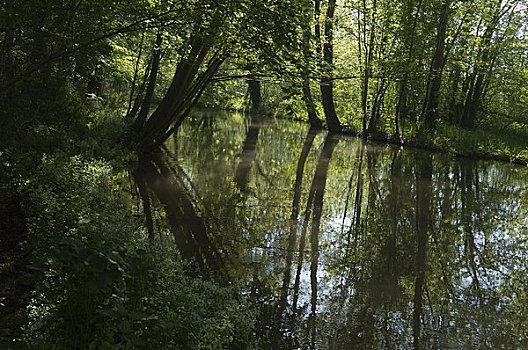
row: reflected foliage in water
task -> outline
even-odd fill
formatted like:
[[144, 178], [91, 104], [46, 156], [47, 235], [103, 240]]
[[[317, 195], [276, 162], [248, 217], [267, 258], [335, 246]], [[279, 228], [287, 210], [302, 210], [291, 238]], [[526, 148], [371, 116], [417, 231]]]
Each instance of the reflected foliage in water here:
[[[528, 169], [502, 163], [454, 160], [445, 155], [362, 143], [356, 139], [329, 135], [308, 129], [305, 125], [287, 121], [204, 113], [183, 126], [177, 137], [167, 143], [167, 158], [172, 167], [181, 167], [181, 171], [162, 174], [163, 167], [157, 167], [162, 178], [185, 176], [192, 185], [194, 195], [204, 206], [202, 217], [217, 224], [209, 236], [222, 257], [221, 263], [231, 281], [238, 283], [259, 311], [258, 321], [259, 347], [267, 349], [331, 349], [526, 348], [528, 343], [525, 320], [528, 315], [528, 295], [526, 290], [528, 218]], [[160, 201], [170, 210], [162, 198], [168, 191], [160, 191]]]

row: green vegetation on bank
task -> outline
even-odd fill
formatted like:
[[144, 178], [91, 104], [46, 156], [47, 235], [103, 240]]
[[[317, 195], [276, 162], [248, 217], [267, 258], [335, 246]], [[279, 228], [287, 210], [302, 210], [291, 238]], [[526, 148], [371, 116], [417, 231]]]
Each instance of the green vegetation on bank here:
[[440, 127], [438, 132], [433, 141], [434, 146], [441, 150], [446, 151], [455, 155], [476, 158], [489, 159], [493, 159], [512, 162], [525, 165], [528, 165], [528, 128], [518, 125], [514, 125], [508, 129], [478, 128], [474, 130], [468, 130], [452, 126], [446, 126]]
[[[2, 313], [0, 339], [2, 346], [25, 344], [37, 349], [119, 349], [124, 348], [195, 349], [245, 349], [249, 347], [253, 321], [250, 311], [234, 290], [219, 286], [213, 282], [190, 274], [180, 260], [178, 253], [168, 238], [152, 242], [148, 241], [140, 219], [133, 215], [130, 201], [122, 193], [127, 180], [126, 172], [114, 170], [107, 161], [53, 155], [44, 157], [40, 166], [20, 184], [23, 197], [21, 204], [26, 220], [27, 237], [20, 243], [24, 256], [23, 271], [12, 271], [19, 257], [6, 250], [0, 273], [5, 276], [10, 273], [16, 277], [13, 284], [3, 286], [2, 308], [16, 299], [22, 308]], [[6, 230], [3, 234], [17, 235], [22, 233]], [[25, 284], [29, 289], [19, 288]]]

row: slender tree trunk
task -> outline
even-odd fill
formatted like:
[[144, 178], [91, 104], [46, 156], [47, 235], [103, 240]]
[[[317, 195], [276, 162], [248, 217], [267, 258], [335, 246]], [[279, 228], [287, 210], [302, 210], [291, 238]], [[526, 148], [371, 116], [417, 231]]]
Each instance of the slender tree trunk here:
[[432, 130], [435, 128], [438, 117], [438, 110], [440, 101], [440, 97], [442, 78], [442, 74], [446, 57], [445, 58], [446, 34], [448, 25], [450, 6], [451, 0], [444, 0], [437, 30], [436, 43], [436, 47], [433, 55], [424, 105], [421, 119], [425, 130]]
[[154, 54], [152, 60], [150, 72], [145, 95], [138, 115], [135, 120], [134, 125], [135, 130], [138, 131], [142, 128], [145, 123], [146, 122], [154, 94], [156, 85], [159, 68], [161, 60], [161, 54], [162, 34], [160, 29], [157, 34], [156, 39], [154, 50]]
[[459, 65], [456, 63], [452, 73], [452, 90], [450, 98], [449, 107], [449, 123], [453, 125], [459, 125], [461, 118], [461, 114], [460, 116], [461, 111], [460, 107], [459, 94], [460, 76], [461, 74]]
[[[321, 129], [323, 125], [317, 114], [313, 97], [310, 85], [310, 76], [313, 57], [311, 46], [311, 28], [313, 20], [313, 14], [311, 10], [308, 17], [308, 20], [303, 22], [303, 58], [304, 64], [302, 70], [302, 75], [303, 83], [302, 81], [303, 100], [307, 110], [309, 122], [312, 128], [316, 128]], [[307, 4], [307, 8], [312, 9], [312, 4], [311, 0], [306, 0]]]
[[478, 112], [480, 108], [483, 97], [485, 82], [489, 72], [491, 58], [490, 51], [491, 41], [495, 28], [495, 24], [490, 24], [485, 31], [483, 37], [482, 49], [481, 49], [477, 59], [477, 64], [475, 68], [475, 81], [469, 93], [465, 108], [464, 118], [461, 123], [462, 127], [469, 129], [474, 129]]
[[129, 116], [132, 109], [137, 85], [138, 85], [138, 81], [139, 69], [141, 61], [143, 50], [145, 33], [143, 32], [141, 36], [141, 39], [137, 57], [136, 62], [134, 68], [134, 74], [132, 84], [130, 91], [128, 106], [126, 115]]
[[[405, 119], [408, 114], [408, 89], [411, 65], [413, 60], [416, 31], [419, 16], [423, 2], [423, 0], [419, 0], [416, 10], [413, 17], [412, 25], [406, 36], [408, 43], [408, 49], [405, 62], [404, 75], [399, 84], [398, 100], [396, 109], [395, 122], [395, 131], [397, 136], [400, 136], [401, 132], [400, 127], [400, 121]], [[409, 7], [409, 16], [412, 12], [412, 6]]]
[[316, 111], [315, 104], [311, 90], [309, 77], [305, 74], [303, 77], [303, 100], [304, 100], [308, 115], [308, 118], [311, 128], [321, 129], [323, 125], [322, 121], [319, 118]]
[[[369, 115], [369, 106], [368, 101], [370, 80], [372, 73], [372, 63], [373, 59], [376, 34], [376, 16], [375, 16], [377, 5], [377, 0], [374, 0], [372, 6], [372, 14], [369, 20], [369, 32], [367, 29], [367, 12], [368, 12], [366, 0], [362, 1], [363, 20], [364, 24], [362, 33], [360, 28], [359, 35], [360, 39], [359, 43], [361, 52], [361, 44], [363, 44], [363, 62], [359, 62], [362, 66], [361, 103], [363, 115], [362, 120], [362, 135], [365, 139], [368, 133]], [[360, 24], [357, 25], [361, 28]]]
[[339, 120], [335, 109], [334, 98], [333, 81], [332, 77], [333, 73], [333, 24], [336, 5], [336, 0], [328, 0], [327, 12], [326, 13], [324, 33], [323, 58], [323, 74], [320, 85], [322, 102], [328, 129], [329, 131], [338, 132], [342, 130], [342, 126]]
[[261, 108], [262, 97], [261, 96], [261, 84], [259, 80], [254, 77], [255, 76], [250, 75], [247, 81], [250, 100], [251, 111], [256, 112], [260, 110]]
[[378, 127], [377, 124], [381, 117], [381, 108], [383, 103], [384, 95], [388, 86], [388, 82], [386, 78], [382, 78], [380, 83], [376, 90], [376, 93], [372, 107], [371, 115], [368, 128], [369, 133], [374, 133], [378, 131]]
[[[220, 49], [211, 53], [213, 42], [216, 38], [220, 17], [211, 21], [208, 28], [198, 27], [188, 40], [189, 44], [189, 50], [179, 62], [170, 85], [164, 97], [158, 106], [142, 126], [139, 133], [139, 142], [144, 151], [149, 151], [161, 145], [173, 133], [177, 130], [192, 107], [199, 98], [223, 62], [225, 58]], [[205, 59], [209, 56], [209, 61]]]
[[248, 77], [246, 80], [248, 86], [248, 90], [250, 101], [250, 112], [258, 112], [261, 108], [262, 97], [261, 88], [261, 83], [260, 81], [253, 72], [254, 68], [253, 64], [249, 63], [246, 66], [246, 68], [249, 72]]

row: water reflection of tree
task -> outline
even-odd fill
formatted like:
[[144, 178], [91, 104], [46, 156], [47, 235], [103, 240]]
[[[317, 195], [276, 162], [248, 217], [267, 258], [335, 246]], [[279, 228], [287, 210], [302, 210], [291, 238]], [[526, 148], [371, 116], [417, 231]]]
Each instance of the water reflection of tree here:
[[[525, 236], [512, 228], [528, 224], [521, 198], [526, 193], [523, 178], [510, 168], [472, 162], [453, 162], [442, 156], [373, 147], [345, 141], [330, 153], [327, 139], [317, 158], [315, 134], [305, 134], [304, 142], [295, 143], [299, 130], [278, 134], [264, 127], [259, 133], [256, 157], [266, 173], [266, 180], [258, 172], [248, 172], [252, 190], [244, 196], [244, 210], [238, 210], [226, 227], [234, 226], [232, 233], [252, 237], [234, 250], [222, 245], [230, 260], [242, 262], [244, 247], [255, 248], [260, 241], [265, 246], [258, 259], [235, 268], [239, 277], [248, 281], [260, 311], [258, 326], [263, 332], [261, 348], [333, 348], [338, 349], [399, 348], [448, 348], [454, 346], [492, 348], [505, 344], [506, 348], [517, 348], [527, 340], [523, 327], [521, 301], [525, 287], [520, 267], [526, 268]], [[206, 152], [189, 167], [198, 188], [206, 188], [205, 194], [216, 211], [224, 213], [235, 202], [226, 202], [225, 198], [233, 195], [228, 184], [233, 183], [235, 164], [226, 158], [217, 160], [218, 149], [226, 148], [226, 143], [210, 146], [214, 161], [230, 166], [219, 167], [223, 175], [206, 175], [200, 171], [202, 164], [211, 165], [211, 156]], [[325, 164], [323, 155], [332, 154], [332, 162]], [[238, 150], [243, 149], [245, 134], [238, 141]], [[310, 182], [304, 179], [319, 172]], [[294, 152], [284, 144], [296, 146]]]
[[256, 121], [256, 117], [250, 116], [250, 121], [244, 142], [242, 152], [240, 156], [240, 161], [237, 167], [235, 174], [235, 181], [237, 186], [242, 193], [247, 192], [250, 172], [251, 168], [257, 157], [257, 146], [258, 138], [260, 131], [260, 125], [258, 125]]
[[[171, 168], [164, 160], [161, 153], [153, 153], [147, 158], [141, 159], [139, 167], [135, 174], [138, 187], [143, 187], [142, 195], [145, 211], [149, 211], [150, 196], [147, 186], [154, 195], [157, 201], [164, 207], [174, 240], [184, 260], [196, 263], [202, 273], [208, 271], [223, 272], [223, 260], [210, 235], [210, 230], [201, 210], [197, 197], [185, 183], [183, 171], [176, 167]], [[151, 225], [152, 218], [147, 212], [147, 226]], [[153, 231], [149, 234], [153, 237]], [[154, 229], [149, 226], [149, 230]]]

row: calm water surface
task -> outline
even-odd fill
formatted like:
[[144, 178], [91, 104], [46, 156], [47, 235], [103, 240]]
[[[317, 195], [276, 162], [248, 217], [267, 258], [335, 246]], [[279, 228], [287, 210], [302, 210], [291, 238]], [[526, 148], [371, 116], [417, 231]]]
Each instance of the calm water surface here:
[[224, 282], [239, 286], [257, 310], [257, 335], [260, 349], [528, 349], [527, 239], [528, 235], [528, 169], [503, 163], [452, 159], [446, 155], [364, 143], [357, 139], [310, 131], [306, 125], [288, 121], [211, 112], [200, 113], [185, 125], [175, 139], [168, 141], [165, 157], [146, 167], [147, 183], [164, 207], [158, 216], [166, 218], [176, 232], [174, 239], [185, 258], [195, 261], [200, 268], [216, 272]]

